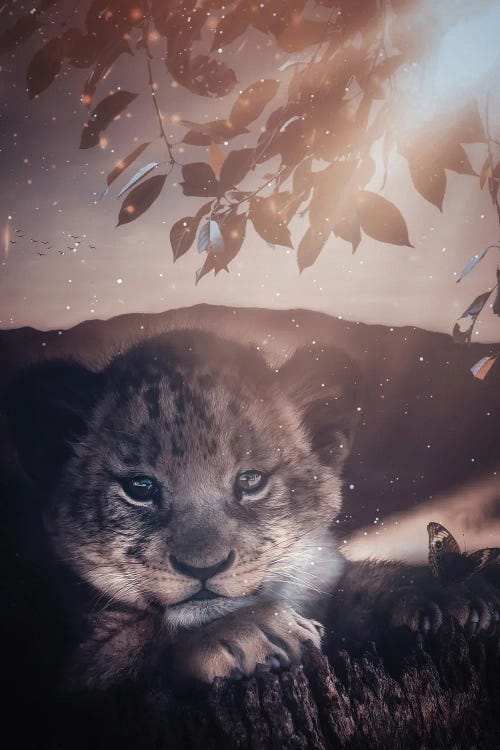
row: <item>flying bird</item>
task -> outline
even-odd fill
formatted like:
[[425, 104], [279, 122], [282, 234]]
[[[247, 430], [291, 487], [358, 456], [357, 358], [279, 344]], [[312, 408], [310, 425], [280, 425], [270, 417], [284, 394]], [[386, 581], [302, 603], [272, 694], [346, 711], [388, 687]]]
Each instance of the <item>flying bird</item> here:
[[37, 254], [40, 256], [44, 256], [46, 254], [44, 253], [38, 252]]

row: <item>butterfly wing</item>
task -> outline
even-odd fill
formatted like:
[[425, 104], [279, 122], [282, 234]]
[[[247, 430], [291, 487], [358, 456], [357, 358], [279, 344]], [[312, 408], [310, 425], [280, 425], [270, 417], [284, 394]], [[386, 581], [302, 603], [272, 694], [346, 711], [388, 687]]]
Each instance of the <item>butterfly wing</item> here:
[[427, 527], [429, 538], [429, 562], [432, 572], [439, 581], [444, 584], [449, 583], [462, 574], [457, 571], [460, 567], [462, 557], [459, 545], [451, 533], [441, 524], [434, 522], [430, 522]]
[[468, 554], [465, 556], [467, 561], [469, 570], [468, 577], [474, 574], [495, 561], [500, 559], [500, 548], [485, 548]]
[[451, 533], [442, 525], [436, 522], [432, 522], [428, 524], [427, 528], [429, 536], [429, 550], [432, 550], [434, 554], [439, 555], [452, 553], [461, 554], [460, 548], [456, 540]]

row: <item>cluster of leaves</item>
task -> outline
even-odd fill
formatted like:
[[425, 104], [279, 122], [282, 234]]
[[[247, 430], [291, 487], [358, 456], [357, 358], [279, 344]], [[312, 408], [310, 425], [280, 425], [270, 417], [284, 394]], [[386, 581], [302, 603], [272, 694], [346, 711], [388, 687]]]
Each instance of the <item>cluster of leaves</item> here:
[[[242, 247], [248, 221], [268, 244], [292, 247], [289, 225], [294, 216], [308, 217], [310, 223], [296, 249], [299, 270], [312, 266], [332, 233], [350, 243], [354, 253], [365, 235], [385, 243], [411, 246], [406, 221], [397, 206], [367, 187], [376, 172], [371, 149], [381, 140], [386, 178], [390, 154], [395, 148], [407, 160], [413, 184], [422, 197], [441, 210], [446, 189], [447, 171], [475, 176], [463, 144], [491, 142], [474, 103], [450, 121], [430, 123], [410, 136], [395, 133], [393, 111], [398, 72], [422, 58], [431, 31], [416, 0], [269, 0], [262, 4], [253, 0], [90, 0], [83, 29], [69, 28], [45, 43], [28, 66], [27, 87], [32, 98], [51, 84], [64, 63], [92, 69], [83, 89], [83, 100], [91, 112], [81, 135], [81, 149], [98, 145], [103, 131], [134, 101], [136, 94], [117, 90], [92, 107], [97, 86], [119, 56], [126, 53], [148, 63], [153, 109], [168, 156], [163, 173], [159, 162], [145, 162], [118, 194], [126, 194], [119, 215], [118, 225], [136, 220], [156, 201], [173, 169], [181, 169], [183, 195], [208, 199], [197, 212], [177, 220], [169, 233], [175, 261], [187, 252], [197, 239], [198, 251], [206, 256], [196, 279], [227, 268]], [[243, 90], [215, 121], [200, 123], [185, 121], [183, 143], [209, 149], [209, 160], [179, 165], [164, 130], [153, 83], [149, 38], [165, 39], [164, 72], [196, 96], [225, 97], [232, 92], [238, 79], [219, 52], [253, 29], [268, 36], [288, 58], [280, 69], [281, 84], [272, 79], [260, 80]], [[0, 52], [13, 48], [41, 26], [54, 2], [42, 1], [30, 15], [0, 36]], [[479, 178], [481, 187], [487, 184], [492, 199], [498, 209], [500, 164], [494, 164], [490, 149]], [[143, 143], [120, 161], [107, 178], [107, 188], [142, 156], [149, 143]], [[244, 134], [254, 145], [223, 152], [221, 146]], [[194, 53], [210, 18], [211, 47], [202, 54]], [[267, 109], [266, 121], [251, 129]]]

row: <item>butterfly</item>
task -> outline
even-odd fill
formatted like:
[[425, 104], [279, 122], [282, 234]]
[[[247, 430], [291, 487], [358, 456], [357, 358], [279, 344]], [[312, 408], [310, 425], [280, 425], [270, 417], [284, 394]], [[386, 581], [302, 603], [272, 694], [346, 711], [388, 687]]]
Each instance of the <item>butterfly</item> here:
[[500, 548], [487, 548], [468, 553], [462, 553], [456, 540], [450, 532], [442, 525], [432, 521], [427, 527], [429, 538], [429, 564], [434, 575], [439, 581], [444, 586], [463, 582], [471, 576], [500, 558]]

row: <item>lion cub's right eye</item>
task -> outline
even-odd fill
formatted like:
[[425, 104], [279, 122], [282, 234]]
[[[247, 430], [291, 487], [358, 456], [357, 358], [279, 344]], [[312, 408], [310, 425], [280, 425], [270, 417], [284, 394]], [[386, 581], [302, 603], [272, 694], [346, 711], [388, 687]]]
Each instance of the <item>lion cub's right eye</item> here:
[[137, 476], [121, 480], [122, 487], [131, 500], [141, 504], [146, 504], [152, 501], [159, 491], [159, 488], [155, 480], [147, 476]]
[[263, 473], [257, 470], [247, 470], [238, 475], [236, 479], [236, 489], [238, 493], [243, 492], [249, 494], [257, 491], [262, 488], [265, 483], [265, 478]]

